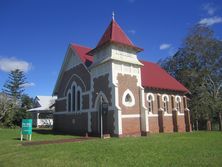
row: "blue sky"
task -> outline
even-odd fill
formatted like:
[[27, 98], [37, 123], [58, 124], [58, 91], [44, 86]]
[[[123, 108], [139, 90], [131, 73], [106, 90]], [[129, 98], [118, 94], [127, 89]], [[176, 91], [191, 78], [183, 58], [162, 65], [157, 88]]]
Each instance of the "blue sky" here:
[[199, 23], [209, 26], [215, 31], [215, 36], [222, 41], [222, 0], [209, 1], [205, 0], [123, 0], [62, 0], [58, 1], [54, 0], [0, 0], [0, 90], [6, 81], [9, 70], [18, 67], [26, 72], [28, 83], [26, 93], [32, 96], [41, 95], [51, 95], [67, 48], [69, 43], [76, 43], [90, 47], [95, 47], [95, 46], [110, 22], [112, 15], [112, 11], [115, 11], [115, 19], [133, 42], [136, 45], [145, 50], [137, 56], [141, 59], [156, 62], [160, 59], [172, 55], [178, 48], [182, 46], [182, 42], [190, 29], [194, 24]]

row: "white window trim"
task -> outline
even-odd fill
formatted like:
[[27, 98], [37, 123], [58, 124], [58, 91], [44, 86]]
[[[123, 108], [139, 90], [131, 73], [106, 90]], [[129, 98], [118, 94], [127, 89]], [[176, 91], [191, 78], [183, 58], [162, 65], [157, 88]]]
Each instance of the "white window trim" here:
[[[175, 96], [176, 107], [175, 107], [178, 113], [181, 113], [181, 108], [182, 110], [181, 105], [182, 100], [181, 97], [178, 95]], [[177, 106], [180, 102], [180, 112], [177, 107]], [[180, 100], [177, 100], [178, 99]]]
[[[167, 94], [163, 94], [162, 97], [162, 102], [165, 103], [166, 103], [167, 107], [167, 111], [164, 111], [164, 115], [168, 114], [169, 112], [169, 96]], [[164, 99], [166, 96], [166, 102]], [[164, 105], [164, 104], [163, 103], [163, 105]]]
[[[147, 93], [147, 101], [149, 102], [155, 101], [155, 98], [153, 93]], [[149, 96], [152, 96], [152, 100], [151, 101], [149, 100]]]
[[[122, 100], [122, 104], [126, 106], [127, 107], [133, 107], [135, 104], [135, 99], [133, 93], [128, 89], [123, 93]], [[125, 99], [128, 94], [131, 96], [132, 102], [130, 102], [130, 103], [125, 101]]]
[[[78, 112], [82, 111], [82, 90], [80, 86], [77, 86], [76, 82], [73, 82], [71, 86], [68, 90], [66, 96], [66, 108], [67, 112], [74, 112]], [[81, 110], [77, 111], [77, 92], [80, 91], [80, 109]], [[75, 92], [75, 110], [73, 110], [73, 93], [72, 89], [74, 85], [76, 91]], [[68, 108], [68, 96], [70, 92], [71, 96], [71, 110], [69, 111]]]
[[167, 102], [169, 102], [169, 96], [167, 94], [163, 94], [162, 96], [162, 100], [164, 103], [164, 97], [168, 98], [167, 99]]
[[[180, 96], [178, 95], [175, 96], [175, 101], [178, 102], [182, 102], [182, 100]], [[179, 98], [179, 101], [177, 101], [177, 98]]]

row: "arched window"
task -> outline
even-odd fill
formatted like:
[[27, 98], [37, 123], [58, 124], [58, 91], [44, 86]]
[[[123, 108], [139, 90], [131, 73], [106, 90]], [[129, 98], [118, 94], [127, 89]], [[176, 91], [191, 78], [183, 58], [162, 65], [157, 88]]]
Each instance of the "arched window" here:
[[162, 98], [163, 104], [163, 108], [164, 112], [168, 112], [169, 108], [168, 110], [169, 106], [168, 108], [169, 96], [167, 95], [163, 95]]
[[69, 112], [72, 111], [80, 111], [81, 109], [81, 104], [82, 98], [81, 100], [82, 96], [82, 91], [81, 87], [77, 86], [75, 82], [74, 81], [71, 87], [68, 91], [67, 96], [67, 109]]
[[181, 112], [181, 97], [180, 96], [176, 96], [175, 99], [176, 104], [176, 108], [178, 112]]
[[77, 111], [80, 111], [81, 105], [81, 94], [79, 89], [77, 92]]
[[125, 106], [130, 107], [134, 106], [135, 104], [135, 99], [132, 92], [128, 89], [124, 92], [122, 99], [122, 102]]
[[76, 87], [74, 84], [72, 87], [72, 110], [75, 111], [76, 105]]
[[149, 113], [153, 113], [153, 107], [154, 95], [152, 93], [148, 93], [147, 95], [148, 107], [148, 111]]
[[71, 93], [69, 91], [68, 96], [68, 110], [70, 113], [71, 109]]

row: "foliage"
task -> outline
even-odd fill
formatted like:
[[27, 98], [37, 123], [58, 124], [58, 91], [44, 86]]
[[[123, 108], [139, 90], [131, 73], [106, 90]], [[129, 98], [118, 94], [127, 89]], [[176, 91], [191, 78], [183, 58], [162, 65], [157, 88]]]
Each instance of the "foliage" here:
[[9, 79], [6, 82], [3, 87], [3, 92], [7, 95], [15, 100], [17, 100], [21, 98], [22, 94], [24, 91], [24, 84], [28, 83], [26, 82], [26, 78], [24, 72], [19, 70], [20, 69], [16, 69], [16, 70], [11, 71], [9, 75]]
[[17, 126], [21, 126], [21, 120], [25, 118], [29, 118], [30, 116], [27, 111], [29, 109], [33, 107], [34, 100], [32, 98], [25, 94], [23, 94], [24, 90], [24, 84], [27, 83], [26, 80], [25, 74], [21, 71], [17, 69], [18, 70], [11, 71], [9, 75], [9, 78], [5, 84], [3, 89], [3, 93], [0, 93], [0, 120], [2, 125], [7, 127], [11, 127], [12, 128]]
[[[97, 139], [81, 142], [58, 144], [53, 144], [43, 145], [24, 147], [19, 140], [19, 130], [0, 129], [0, 161], [2, 167], [7, 166], [7, 167], [14, 166], [52, 166], [56, 167], [57, 166], [162, 166], [166, 167], [179, 166], [209, 166], [220, 167], [222, 163], [222, 133], [216, 132], [201, 132], [185, 133], [163, 134], [154, 134], [147, 137], [128, 137], [119, 139], [115, 138], [105, 140]], [[60, 135], [53, 135], [52, 133], [46, 134], [42, 134], [35, 130], [32, 136], [32, 140], [38, 141], [41, 140], [52, 140], [66, 138], [72, 138], [76, 136]]]
[[11, 110], [12, 105], [11, 104], [10, 100], [7, 96], [6, 94], [2, 93], [0, 93], [0, 121], [4, 118], [5, 114], [10, 110]]
[[34, 99], [27, 95], [28, 94], [23, 94], [21, 97], [21, 108], [26, 109], [26, 110], [30, 109], [34, 107]]
[[186, 38], [183, 45], [175, 55], [164, 60], [160, 61], [161, 66], [164, 68], [172, 75], [181, 82], [189, 89], [191, 93], [189, 96], [190, 99], [189, 106], [190, 107], [193, 121], [198, 120], [205, 119], [203, 120], [211, 121], [218, 112], [222, 112], [222, 53], [222, 42], [214, 38], [214, 33], [209, 27], [197, 25], [192, 28], [190, 32]]

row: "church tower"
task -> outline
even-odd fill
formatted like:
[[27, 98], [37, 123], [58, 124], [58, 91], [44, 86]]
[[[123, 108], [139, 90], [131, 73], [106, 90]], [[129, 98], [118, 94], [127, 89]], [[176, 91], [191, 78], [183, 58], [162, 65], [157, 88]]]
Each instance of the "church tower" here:
[[[141, 84], [141, 67], [143, 64], [138, 60], [137, 55], [138, 52], [142, 51], [142, 49], [134, 45], [133, 43], [127, 36], [115, 20], [114, 15], [108, 27], [99, 41], [96, 47], [87, 53], [93, 56], [94, 60], [93, 64], [90, 66], [91, 80], [92, 95], [91, 96], [91, 107], [98, 111], [99, 107], [99, 96], [103, 97], [103, 101], [108, 102], [109, 106], [109, 112], [104, 118], [103, 124], [104, 128], [104, 133], [112, 134], [117, 136], [121, 136], [125, 134], [141, 134], [141, 132], [148, 132], [147, 128], [147, 118], [143, 100], [144, 93]], [[91, 129], [91, 132], [96, 132], [99, 128], [99, 121], [92, 121], [90, 125]], [[91, 120], [98, 120], [99, 118], [98, 112], [92, 112], [90, 116]]]

